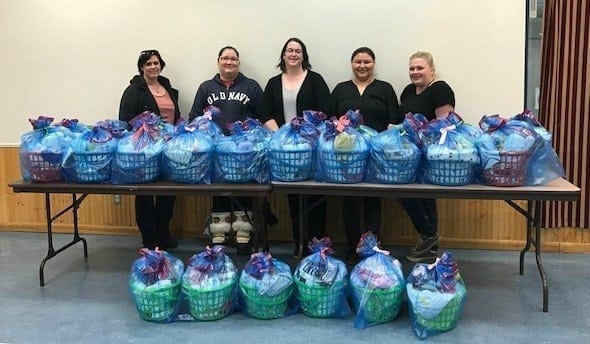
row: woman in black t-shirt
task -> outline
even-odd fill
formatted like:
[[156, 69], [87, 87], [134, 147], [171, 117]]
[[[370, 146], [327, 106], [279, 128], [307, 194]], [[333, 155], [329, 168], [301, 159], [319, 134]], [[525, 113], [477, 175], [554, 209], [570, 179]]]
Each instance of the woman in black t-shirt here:
[[[405, 113], [422, 113], [429, 121], [437, 118], [446, 117], [448, 113], [454, 110], [455, 104], [454, 92], [446, 82], [436, 79], [434, 63], [431, 53], [418, 51], [410, 57], [409, 68], [409, 76], [412, 83], [405, 87], [400, 98], [400, 108], [398, 122], [402, 120]], [[409, 261], [416, 262], [434, 261], [437, 256], [438, 246], [441, 238], [438, 232], [438, 223], [436, 199], [430, 199], [400, 198], [400, 203], [410, 217], [413, 224], [419, 234], [419, 239], [416, 245], [406, 257]]]

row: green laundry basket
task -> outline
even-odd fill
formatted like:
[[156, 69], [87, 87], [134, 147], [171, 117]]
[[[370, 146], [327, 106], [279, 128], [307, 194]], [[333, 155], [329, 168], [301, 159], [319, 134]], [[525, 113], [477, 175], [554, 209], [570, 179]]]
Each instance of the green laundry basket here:
[[245, 303], [245, 311], [249, 316], [260, 319], [275, 319], [284, 316], [286, 310], [288, 305], [288, 301], [293, 291], [293, 285], [291, 284], [277, 295], [271, 296], [265, 294], [261, 295], [255, 287], [241, 283], [239, 284]]
[[295, 278], [295, 281], [297, 289], [297, 296], [301, 306], [303, 313], [309, 316], [322, 318], [334, 316], [337, 312], [339, 308], [346, 284], [345, 280], [337, 282], [330, 286], [316, 285], [318, 286], [308, 285]]
[[182, 284], [182, 290], [187, 296], [189, 311], [192, 317], [198, 320], [202, 320], [207, 321], [220, 319], [228, 315], [233, 311], [236, 300], [236, 292], [237, 278], [236, 278], [224, 287], [217, 290], [203, 290], [191, 286], [187, 284]]
[[[386, 323], [392, 321], [399, 313], [403, 300], [404, 284], [400, 284], [387, 289], [376, 289], [368, 290], [364, 288], [353, 286], [354, 300], [356, 309], [359, 309], [361, 302], [364, 302], [364, 314], [367, 322], [376, 323]], [[362, 300], [364, 296], [367, 300]]]
[[135, 285], [131, 284], [130, 289], [135, 305], [140, 317], [145, 320], [155, 322], [168, 322], [172, 321], [176, 314], [176, 310], [180, 293], [181, 281], [179, 280], [175, 283], [158, 289], [144, 288], [139, 288]]

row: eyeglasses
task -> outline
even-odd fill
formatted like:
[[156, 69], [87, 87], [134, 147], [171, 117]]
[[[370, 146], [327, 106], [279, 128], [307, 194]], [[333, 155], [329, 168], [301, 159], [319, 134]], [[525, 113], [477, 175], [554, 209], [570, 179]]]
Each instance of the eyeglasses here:
[[219, 61], [220, 60], [224, 62], [235, 62], [239, 61], [239, 59], [238, 57], [234, 57], [222, 56], [224, 57], [219, 57]]
[[287, 54], [288, 53], [292, 53], [301, 54], [302, 52], [302, 50], [300, 49], [296, 49], [288, 48], [290, 49], [286, 49]]
[[140, 56], [144, 56], [147, 55], [151, 56], [152, 55], [159, 54], [158, 50], [150, 49], [152, 50], [144, 50], [140, 52]]

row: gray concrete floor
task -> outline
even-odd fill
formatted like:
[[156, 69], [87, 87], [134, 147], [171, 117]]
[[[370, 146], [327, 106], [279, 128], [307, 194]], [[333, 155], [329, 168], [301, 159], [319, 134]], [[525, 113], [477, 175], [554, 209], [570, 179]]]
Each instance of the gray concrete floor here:
[[[275, 320], [258, 320], [236, 313], [215, 322], [180, 322], [157, 324], [144, 321], [138, 317], [127, 288], [131, 264], [137, 257], [137, 249], [140, 243], [139, 236], [106, 236], [84, 235], [88, 242], [89, 258], [83, 259], [82, 244], [77, 244], [47, 262], [45, 269], [45, 287], [39, 287], [38, 265], [47, 253], [47, 235], [43, 233], [0, 232], [0, 343], [258, 343], [402, 343], [419, 341], [411, 331], [406, 307], [393, 322], [355, 331], [352, 325], [353, 316], [343, 319], [316, 319], [299, 314]], [[428, 338], [434, 343], [590, 343], [590, 298], [588, 292], [590, 285], [590, 255], [544, 253], [543, 258], [549, 285], [549, 313], [542, 313], [541, 283], [532, 252], [527, 254], [524, 277], [518, 274], [518, 251], [453, 250], [469, 293], [461, 319], [454, 330]], [[182, 239], [179, 248], [170, 252], [185, 261], [203, 246], [195, 240]], [[291, 258], [292, 245], [288, 243], [271, 244], [273, 255], [295, 267], [296, 261]], [[231, 248], [229, 252], [238, 268], [243, 267], [248, 257], [236, 255]], [[70, 235], [55, 235], [56, 248], [69, 241]], [[397, 257], [403, 257], [409, 248], [388, 248]], [[414, 265], [401, 259], [405, 274]]]

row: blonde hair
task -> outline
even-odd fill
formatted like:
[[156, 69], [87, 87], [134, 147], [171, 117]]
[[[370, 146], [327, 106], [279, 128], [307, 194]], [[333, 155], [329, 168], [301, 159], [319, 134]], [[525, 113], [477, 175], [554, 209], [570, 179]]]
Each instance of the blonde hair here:
[[432, 55], [430, 52], [424, 51], [417, 51], [417, 52], [411, 55], [410, 60], [418, 58], [421, 58], [425, 60], [433, 71], [434, 73], [435, 69], [436, 71]]

